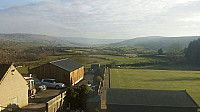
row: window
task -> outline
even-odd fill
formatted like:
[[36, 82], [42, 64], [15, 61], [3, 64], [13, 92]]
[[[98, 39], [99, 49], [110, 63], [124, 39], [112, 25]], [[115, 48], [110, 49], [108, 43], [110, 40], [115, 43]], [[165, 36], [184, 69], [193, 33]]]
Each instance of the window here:
[[17, 97], [15, 97], [11, 99], [11, 105], [17, 105], [18, 104], [18, 100]]

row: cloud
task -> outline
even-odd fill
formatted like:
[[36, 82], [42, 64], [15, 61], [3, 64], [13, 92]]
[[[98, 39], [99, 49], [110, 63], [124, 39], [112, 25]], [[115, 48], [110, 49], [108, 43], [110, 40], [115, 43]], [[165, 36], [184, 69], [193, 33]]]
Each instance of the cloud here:
[[197, 15], [192, 15], [191, 17], [187, 17], [187, 18], [180, 19], [180, 21], [187, 22], [195, 22], [193, 23], [197, 22], [195, 23], [200, 23], [200, 14], [195, 14]]
[[104, 38], [132, 38], [137, 36], [160, 35], [166, 36], [193, 35], [200, 35], [196, 28], [200, 28], [192, 23], [200, 22], [198, 20], [200, 12], [199, 8], [200, 2], [197, 0], [142, 0], [85, 0], [35, 0], [38, 2], [33, 2], [34, 0], [30, 1], [26, 3], [24, 2], [16, 3], [19, 5], [4, 3], [3, 9], [0, 8], [0, 32], [3, 33], [21, 32], [32, 33], [38, 33], [59, 36], [91, 37]]

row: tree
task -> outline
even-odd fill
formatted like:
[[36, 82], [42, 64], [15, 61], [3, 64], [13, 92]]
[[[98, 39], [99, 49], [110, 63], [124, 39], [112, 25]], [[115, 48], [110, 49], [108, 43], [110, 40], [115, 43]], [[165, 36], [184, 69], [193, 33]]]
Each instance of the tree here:
[[183, 51], [178, 43], [175, 43], [171, 44], [172, 45], [168, 48], [167, 52], [167, 56], [174, 59], [178, 60], [182, 59], [184, 55]]
[[103, 77], [104, 75], [104, 69], [100, 68], [97, 68], [94, 72], [94, 76], [102, 76], [100, 77], [105, 78]]
[[96, 77], [96, 78], [98, 82], [102, 82], [102, 78], [99, 76]]
[[[105, 79], [104, 78], [104, 70], [102, 68], [98, 68], [94, 71], [93, 75], [94, 74], [93, 82], [96, 86], [97, 85], [99, 84], [99, 80]], [[98, 78], [98, 76], [99, 76], [99, 77]], [[100, 78], [101, 78], [102, 79], [100, 79]]]
[[188, 62], [195, 64], [200, 64], [200, 38], [197, 40], [195, 40], [191, 42], [190, 43], [188, 46], [188, 48], [186, 50], [185, 57]]
[[85, 107], [86, 95], [93, 91], [91, 88], [86, 85], [83, 85], [79, 86], [73, 86], [69, 87], [66, 91], [66, 95], [65, 100], [68, 106], [69, 105], [70, 105], [70, 109], [80, 109], [78, 108], [84, 109]]
[[158, 51], [159, 56], [160, 55], [163, 54], [163, 51], [161, 47]]

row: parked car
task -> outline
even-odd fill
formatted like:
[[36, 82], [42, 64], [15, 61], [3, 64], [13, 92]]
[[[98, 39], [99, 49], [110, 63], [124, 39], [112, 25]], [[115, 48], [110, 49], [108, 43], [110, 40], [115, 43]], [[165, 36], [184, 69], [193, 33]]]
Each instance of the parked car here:
[[59, 89], [60, 88], [64, 88], [65, 86], [65, 84], [61, 83], [57, 83], [55, 79], [43, 79], [40, 81], [48, 87]]
[[37, 90], [38, 91], [42, 91], [46, 90], [47, 86], [46, 88], [46, 84], [45, 86], [39, 79], [35, 78], [32, 79], [35, 81], [35, 87]]

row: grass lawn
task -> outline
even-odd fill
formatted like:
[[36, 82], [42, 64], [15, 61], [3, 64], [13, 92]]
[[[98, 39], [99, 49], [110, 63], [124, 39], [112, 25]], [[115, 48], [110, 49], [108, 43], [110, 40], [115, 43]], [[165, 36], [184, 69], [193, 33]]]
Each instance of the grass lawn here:
[[111, 88], [124, 88], [143, 89], [152, 89], [171, 90], [187, 90], [187, 91], [199, 105], [200, 103], [200, 71], [183, 71], [163, 70], [152, 70], [134, 69], [111, 69], [110, 72]]

